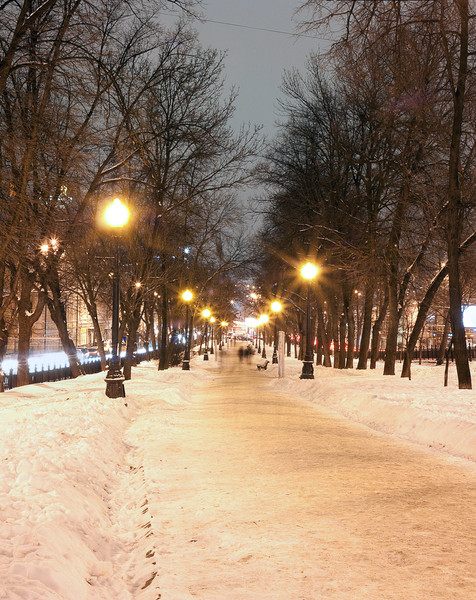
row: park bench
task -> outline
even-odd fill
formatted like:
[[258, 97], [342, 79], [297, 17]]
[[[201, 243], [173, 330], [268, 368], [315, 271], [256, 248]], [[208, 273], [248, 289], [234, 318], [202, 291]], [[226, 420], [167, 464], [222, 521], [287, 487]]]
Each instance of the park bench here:
[[263, 360], [263, 361], [257, 364], [257, 369], [260, 370], [266, 370], [269, 363], [269, 360]]

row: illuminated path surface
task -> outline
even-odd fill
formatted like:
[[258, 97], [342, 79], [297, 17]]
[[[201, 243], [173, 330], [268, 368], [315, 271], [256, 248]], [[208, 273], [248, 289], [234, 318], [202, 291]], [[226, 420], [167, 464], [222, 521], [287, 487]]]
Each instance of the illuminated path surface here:
[[473, 465], [444, 458], [408, 444], [395, 442], [364, 427], [338, 418], [300, 399], [269, 392], [265, 379], [253, 366], [236, 364], [224, 370], [206, 386], [196, 390], [190, 403], [164, 415], [163, 411], [148, 409], [146, 416], [137, 420], [138, 431], [157, 440], [153, 455], [141, 456], [152, 518], [152, 536], [158, 573], [155, 582], [163, 600], [182, 600], [193, 598], [208, 600], [389, 600], [476, 599], [476, 471]]

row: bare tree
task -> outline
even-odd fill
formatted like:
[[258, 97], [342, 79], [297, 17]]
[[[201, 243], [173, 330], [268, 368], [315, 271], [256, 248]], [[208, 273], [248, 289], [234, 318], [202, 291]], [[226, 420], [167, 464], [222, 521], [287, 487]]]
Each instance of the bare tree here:
[[470, 60], [469, 41], [473, 31], [475, 13], [468, 0], [440, 0], [436, 2], [423, 0], [417, 3], [399, 1], [388, 3], [374, 1], [362, 3], [339, 1], [331, 4], [317, 0], [309, 0], [301, 4], [301, 15], [306, 11], [310, 18], [305, 17], [304, 29], [327, 24], [338, 16], [344, 24], [343, 41], [360, 40], [366, 43], [360, 43], [363, 52], [375, 42], [375, 31], [380, 39], [394, 39], [397, 47], [402, 54], [406, 54], [406, 48], [399, 45], [401, 28], [412, 28], [420, 39], [430, 40], [433, 52], [438, 54], [438, 63], [434, 63], [435, 69], [428, 77], [438, 95], [438, 100], [443, 105], [452, 107], [446, 118], [450, 132], [445, 141], [447, 195], [448, 203], [446, 228], [449, 277], [450, 317], [453, 333], [455, 356], [460, 389], [471, 389], [471, 381], [461, 307], [462, 298], [459, 265], [459, 254], [465, 219], [470, 206], [464, 199], [464, 175], [461, 170], [471, 144], [466, 133], [470, 104], [473, 100], [471, 92], [476, 73]]

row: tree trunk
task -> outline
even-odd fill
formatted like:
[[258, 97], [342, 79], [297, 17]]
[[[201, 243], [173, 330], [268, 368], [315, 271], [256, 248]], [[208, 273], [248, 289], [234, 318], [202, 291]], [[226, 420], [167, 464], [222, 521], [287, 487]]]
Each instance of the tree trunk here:
[[[430, 308], [437, 291], [448, 274], [448, 262], [440, 270], [433, 279], [420, 305], [419, 311], [409, 341], [408, 346], [403, 365], [401, 377], [411, 377], [411, 360], [417, 341], [425, 322], [427, 314]], [[437, 365], [442, 365], [444, 360], [444, 356], [449, 330], [449, 317], [447, 313], [445, 316], [445, 331], [442, 343], [437, 360]], [[459, 248], [460, 257], [476, 241], [476, 231], [463, 242]]]
[[18, 324], [18, 355], [17, 378], [17, 387], [30, 384], [29, 363], [30, 341], [31, 340], [32, 328], [27, 317], [25, 316], [24, 311], [21, 306], [23, 304], [20, 299], [19, 307]]
[[83, 368], [78, 358], [76, 348], [74, 342], [69, 336], [67, 325], [67, 321], [65, 305], [61, 298], [61, 291], [56, 273], [53, 278], [48, 280], [50, 290], [52, 298], [48, 298], [48, 308], [52, 319], [56, 326], [62, 345], [64, 351], [68, 358], [70, 365], [72, 377], [77, 377], [84, 374]]
[[321, 366], [322, 364], [323, 356], [323, 352], [322, 343], [320, 339], [321, 338], [318, 338], [318, 342], [316, 348], [316, 363], [315, 361], [316, 366]]
[[0, 319], [0, 372], [1, 370], [1, 365], [5, 357], [6, 352], [8, 344], [9, 334], [8, 328], [6, 326], [4, 317], [2, 316]]
[[96, 303], [94, 299], [92, 300], [88, 297], [87, 299], [83, 297], [83, 301], [84, 301], [93, 325], [94, 335], [98, 348], [101, 364], [101, 369], [104, 370], [106, 369], [106, 361], [104, 343], [103, 335], [100, 326], [97, 311], [97, 307]]
[[190, 359], [191, 359], [193, 355], [194, 339], [193, 335], [194, 327], [194, 315], [192, 311], [191, 310], [190, 318], [188, 326], [189, 326], [188, 340], [190, 351]]
[[106, 359], [104, 341], [97, 314], [92, 318], [94, 334], [97, 343], [101, 364], [101, 369], [105, 371], [107, 362]]
[[124, 361], [123, 373], [124, 373], [125, 380], [131, 380], [132, 368], [135, 362], [135, 357], [137, 349], [137, 333], [140, 323], [141, 314], [140, 313], [140, 302], [138, 307], [133, 310], [128, 321], [127, 328], [128, 333], [126, 349], [126, 355]]
[[347, 327], [345, 311], [345, 306], [344, 309], [340, 316], [339, 323], [339, 356], [338, 363], [339, 369], [344, 369], [346, 365], [346, 331]]
[[159, 361], [158, 370], [166, 370], [168, 367], [168, 354], [167, 350], [168, 342], [168, 306], [167, 289], [167, 285], [168, 284], [164, 283], [162, 291], [162, 301], [161, 305], [162, 311], [161, 341], [159, 355]]
[[389, 292], [388, 315], [388, 328], [385, 352], [384, 375], [395, 375], [395, 367], [397, 348], [398, 329], [399, 321], [398, 298], [398, 281], [395, 274], [391, 274], [389, 284], [388, 282]]
[[331, 367], [332, 365], [331, 357], [330, 355], [329, 340], [325, 326], [322, 308], [318, 308], [318, 326], [319, 336], [322, 341], [322, 347], [324, 359], [324, 367]]
[[462, 129], [464, 117], [466, 85], [468, 70], [469, 25], [468, 6], [468, 0], [460, 0], [456, 4], [460, 19], [459, 46], [458, 77], [456, 81], [456, 87], [453, 91], [453, 122], [449, 161], [447, 242], [448, 248], [448, 259], [450, 318], [452, 333], [452, 337], [459, 389], [472, 389], [472, 385], [461, 305], [462, 301], [459, 261], [459, 250], [464, 213], [462, 204], [460, 176], [461, 160]]
[[[10, 328], [16, 318], [17, 310], [14, 305], [17, 299], [17, 290], [20, 273], [18, 269], [10, 269], [10, 279], [8, 283], [6, 281], [6, 267], [5, 262], [0, 261], [0, 289], [5, 295], [0, 296], [0, 374], [1, 372], [1, 365], [4, 359], [7, 349], [10, 332]], [[8, 295], [5, 291], [9, 288]], [[7, 313], [8, 315], [8, 320], [5, 319]]]
[[339, 368], [340, 345], [339, 342], [339, 320], [337, 312], [337, 307], [334, 301], [332, 304], [329, 300], [328, 304], [328, 308], [329, 326], [331, 338], [333, 342], [334, 347], [333, 354], [334, 359], [333, 364], [333, 368]]
[[387, 311], [389, 300], [387, 291], [383, 303], [380, 308], [379, 315], [374, 324], [372, 330], [371, 350], [370, 369], [375, 369], [378, 357], [379, 347], [380, 330], [386, 315]]
[[151, 343], [154, 354], [157, 347], [157, 342], [155, 333], [154, 312], [153, 307], [150, 302], [151, 301], [146, 301], [144, 307], [144, 314], [146, 322], [146, 333], [147, 339], [146, 341]]
[[441, 343], [438, 352], [437, 365], [442, 365], [444, 361], [445, 357], [446, 350], [448, 345], [448, 341], [450, 329], [450, 323], [449, 312], [445, 315], [444, 330], [442, 336]]
[[416, 344], [425, 323], [427, 315], [435, 295], [447, 274], [447, 267], [445, 266], [439, 272], [430, 285], [420, 305], [416, 320], [411, 334], [408, 343], [403, 363], [401, 377], [411, 377], [411, 362]]
[[29, 274], [26, 270], [22, 268], [20, 296], [18, 302], [18, 359], [17, 382], [18, 386], [28, 385], [30, 383], [29, 360], [30, 344], [33, 325], [40, 317], [44, 308], [45, 300], [44, 294], [39, 294], [37, 300], [36, 306], [34, 311], [32, 311], [33, 302], [32, 297], [33, 284]]
[[354, 365], [354, 357], [355, 335], [355, 322], [354, 317], [353, 310], [351, 306], [349, 296], [346, 303], [346, 318], [348, 325], [347, 349], [346, 366], [347, 369], [352, 369]]
[[374, 296], [374, 286], [373, 282], [368, 282], [365, 289], [364, 313], [363, 320], [362, 334], [360, 342], [359, 357], [357, 368], [359, 370], [363, 370], [367, 369], [372, 323], [372, 316]]
[[[388, 271], [388, 328], [385, 353], [384, 375], [395, 375], [395, 366], [397, 351], [398, 329], [406, 290], [402, 282], [400, 291], [399, 289], [399, 274], [400, 254], [399, 249], [403, 224], [409, 197], [409, 176], [407, 172], [403, 178], [401, 192], [395, 212], [392, 228], [389, 238], [386, 254], [386, 258], [389, 266]], [[408, 159], [408, 154], [405, 149], [404, 153], [405, 157], [403, 163], [407, 171], [409, 170]], [[409, 281], [408, 271], [404, 279]]]

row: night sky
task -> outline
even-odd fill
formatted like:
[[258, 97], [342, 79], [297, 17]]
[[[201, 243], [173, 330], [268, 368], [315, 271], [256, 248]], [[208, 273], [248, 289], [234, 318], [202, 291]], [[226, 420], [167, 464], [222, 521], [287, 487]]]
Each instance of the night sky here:
[[[202, 45], [228, 51], [226, 66], [227, 84], [236, 86], [239, 91], [239, 97], [236, 103], [235, 125], [245, 122], [263, 125], [266, 135], [273, 135], [275, 121], [277, 117], [276, 106], [276, 99], [280, 94], [279, 88], [284, 70], [296, 67], [303, 71], [309, 54], [327, 46], [324, 40], [313, 37], [295, 37], [297, 25], [292, 16], [297, 3], [287, 0], [203, 0], [203, 15], [209, 22], [195, 24]], [[266, 29], [289, 33], [277, 33]], [[172, 22], [168, 16], [163, 18]]]

